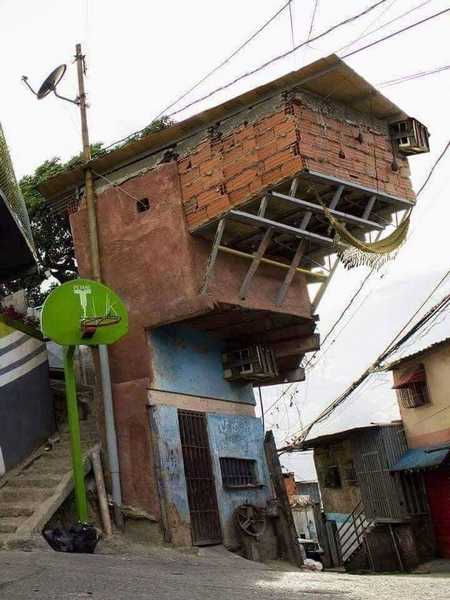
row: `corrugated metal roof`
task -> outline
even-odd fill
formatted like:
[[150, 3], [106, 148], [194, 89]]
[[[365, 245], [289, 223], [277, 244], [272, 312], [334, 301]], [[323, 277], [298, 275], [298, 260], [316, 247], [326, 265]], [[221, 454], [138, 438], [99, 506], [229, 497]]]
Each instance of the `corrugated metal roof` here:
[[421, 470], [439, 467], [446, 460], [450, 453], [450, 447], [433, 449], [423, 448], [409, 449], [394, 466], [390, 471], [400, 471]]
[[[163, 130], [151, 133], [136, 141], [131, 142], [96, 158], [91, 161], [92, 169], [98, 173], [107, 173], [137, 156], [144, 157], [168, 148], [178, 141], [188, 137], [210, 125], [284, 91], [297, 88], [343, 103], [362, 113], [369, 113], [375, 118], [385, 121], [391, 121], [406, 118], [406, 114], [352, 69], [334, 53], [268, 83], [253, 89], [212, 108], [206, 110]], [[47, 199], [51, 200], [80, 185], [83, 180], [83, 168], [79, 165], [40, 184], [39, 190]]]
[[[418, 331], [401, 346], [394, 354], [389, 357], [388, 369], [395, 368], [401, 363], [425, 352], [427, 352], [442, 345], [450, 343], [450, 303], [449, 303]], [[443, 297], [449, 295], [450, 289], [450, 281], [446, 292]]]
[[352, 427], [345, 430], [319, 436], [311, 438], [307, 438], [303, 445], [306, 447], [311, 447], [318, 446], [343, 439], [358, 431], [373, 429], [378, 429], [382, 427], [398, 426], [402, 421], [397, 420], [386, 423], [374, 423], [369, 425], [363, 426]]

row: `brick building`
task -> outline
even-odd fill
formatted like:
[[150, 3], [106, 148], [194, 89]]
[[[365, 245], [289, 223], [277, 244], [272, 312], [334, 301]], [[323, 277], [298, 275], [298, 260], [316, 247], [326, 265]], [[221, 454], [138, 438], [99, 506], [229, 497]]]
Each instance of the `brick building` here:
[[[130, 335], [110, 349], [110, 355], [124, 501], [144, 508], [160, 520], [167, 539], [177, 543], [235, 542], [232, 512], [242, 501], [262, 505], [272, 495], [262, 446], [263, 432], [260, 420], [255, 417], [253, 386], [304, 380], [300, 362], [305, 353], [319, 348], [319, 340], [307, 284], [326, 279], [327, 260], [335, 251], [323, 203], [356, 234], [383, 230], [394, 212], [412, 207], [414, 200], [407, 159], [414, 135], [406, 115], [333, 55], [155, 133], [149, 134], [94, 159], [91, 164], [95, 179], [102, 277], [125, 301], [129, 309]], [[57, 207], [72, 206], [71, 223], [80, 275], [90, 276], [86, 205], [82, 200], [83, 168], [76, 167], [43, 183], [39, 190]], [[406, 128], [401, 139], [398, 134], [400, 121]], [[201, 465], [201, 486], [194, 465]]]

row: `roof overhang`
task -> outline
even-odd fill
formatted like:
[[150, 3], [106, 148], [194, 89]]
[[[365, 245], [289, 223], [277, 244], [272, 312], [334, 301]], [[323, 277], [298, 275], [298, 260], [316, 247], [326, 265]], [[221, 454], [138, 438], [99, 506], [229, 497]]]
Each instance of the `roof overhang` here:
[[19, 221], [15, 216], [0, 189], [0, 282], [6, 281], [15, 278], [34, 272], [36, 268], [35, 257], [32, 249], [23, 231]]
[[[90, 164], [95, 173], [105, 174], [136, 160], [136, 156], [142, 159], [169, 148], [178, 142], [189, 138], [210, 125], [236, 114], [285, 91], [298, 89], [325, 97], [329, 100], [340, 102], [359, 112], [368, 113], [374, 118], [387, 122], [394, 121], [408, 117], [403, 111], [383, 95], [378, 90], [359, 75], [337, 56], [333, 54], [240, 95], [219, 105], [188, 118], [160, 131], [154, 132], [93, 159]], [[82, 185], [84, 174], [83, 165], [79, 165], [41, 183], [37, 188], [48, 200], [54, 200]]]
[[425, 470], [439, 467], [449, 463], [450, 446], [434, 448], [417, 448], [407, 450], [391, 470], [394, 472]]

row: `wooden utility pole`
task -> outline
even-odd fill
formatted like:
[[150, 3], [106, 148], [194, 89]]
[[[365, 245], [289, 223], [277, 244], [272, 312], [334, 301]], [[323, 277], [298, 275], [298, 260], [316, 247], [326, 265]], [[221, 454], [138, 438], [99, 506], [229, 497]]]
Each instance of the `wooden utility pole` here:
[[[87, 107], [84, 83], [85, 67], [85, 62], [80, 43], [76, 45], [75, 59], [77, 63], [78, 85], [78, 103], [80, 111], [84, 166], [85, 190], [88, 218], [88, 231], [91, 269], [93, 279], [101, 283], [101, 266], [96, 205], [96, 196], [94, 186], [92, 170], [90, 166], [91, 154], [87, 117]], [[123, 516], [121, 511], [122, 497], [116, 428], [113, 403], [108, 350], [106, 345], [98, 345], [104, 411], [108, 460], [111, 477], [113, 505], [116, 524], [123, 529]]]
[[92, 171], [89, 165], [91, 158], [91, 151], [89, 137], [87, 118], [87, 107], [84, 83], [85, 65], [84, 56], [81, 49], [81, 44], [76, 44], [76, 50], [75, 59], [77, 63], [78, 85], [78, 97], [81, 121], [81, 127], [83, 151], [85, 184], [85, 192], [88, 215], [88, 223], [91, 267], [94, 280], [101, 281], [100, 252], [99, 248], [95, 193], [94, 189]]
[[264, 447], [268, 468], [275, 494], [279, 504], [280, 514], [278, 520], [278, 533], [283, 555], [290, 563], [298, 567], [303, 566], [303, 560], [302, 553], [299, 542], [286, 489], [274, 438], [272, 430], [265, 433]]

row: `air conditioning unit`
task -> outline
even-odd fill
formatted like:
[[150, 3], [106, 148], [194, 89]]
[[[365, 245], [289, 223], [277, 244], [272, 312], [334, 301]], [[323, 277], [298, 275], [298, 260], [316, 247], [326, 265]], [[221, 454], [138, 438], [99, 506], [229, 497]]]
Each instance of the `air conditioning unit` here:
[[426, 127], [414, 118], [409, 118], [404, 120], [393, 123], [390, 126], [391, 137], [394, 142], [402, 153], [410, 155], [429, 152], [429, 133]]
[[224, 379], [228, 381], [237, 381], [241, 380], [256, 381], [275, 378], [278, 374], [275, 356], [273, 351], [270, 347], [262, 345], [254, 345], [222, 353], [222, 360], [224, 368]]

